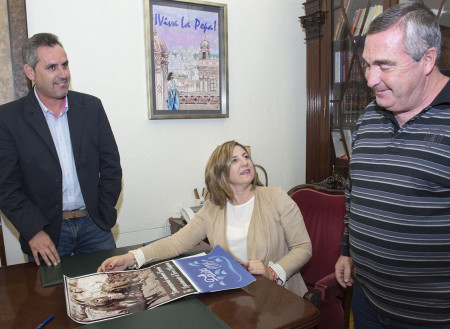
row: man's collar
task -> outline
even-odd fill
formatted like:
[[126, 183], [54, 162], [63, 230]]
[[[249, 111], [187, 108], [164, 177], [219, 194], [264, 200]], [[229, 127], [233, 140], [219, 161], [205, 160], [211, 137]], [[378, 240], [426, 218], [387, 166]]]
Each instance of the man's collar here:
[[[34, 94], [44, 114], [49, 113], [53, 115], [54, 117], [54, 115], [53, 111], [49, 110], [41, 101], [38, 95], [36, 90], [36, 86], [33, 87]], [[64, 100], [64, 105], [60, 115], [61, 116], [67, 112], [68, 110], [68, 105], [67, 94]]]
[[444, 87], [432, 102], [430, 106], [435, 107], [437, 105], [448, 103], [450, 103], [450, 80], [449, 80]]

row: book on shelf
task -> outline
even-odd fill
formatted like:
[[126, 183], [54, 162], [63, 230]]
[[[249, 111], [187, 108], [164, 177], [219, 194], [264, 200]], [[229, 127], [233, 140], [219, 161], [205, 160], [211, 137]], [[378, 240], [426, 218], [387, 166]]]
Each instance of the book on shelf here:
[[341, 32], [342, 28], [343, 30], [344, 20], [342, 15], [335, 27], [335, 31], [333, 40], [335, 41], [340, 39]]
[[371, 21], [374, 19], [383, 12], [383, 6], [379, 5], [377, 5], [375, 10], [371, 19]]
[[347, 158], [347, 154], [346, 154], [342, 139], [341, 134], [339, 130], [333, 130], [332, 133], [333, 147], [334, 145], [335, 154], [336, 158]]
[[348, 64], [349, 62], [348, 69], [349, 71], [350, 69], [349, 81], [352, 82], [364, 83], [365, 84], [364, 76], [364, 72], [361, 71], [362, 67], [360, 64], [361, 64], [361, 59], [362, 55], [358, 50], [355, 54], [355, 52], [351, 52], [349, 55]]
[[343, 77], [346, 82], [349, 77], [349, 70], [351, 69], [350, 64], [351, 66], [351, 61], [353, 53], [352, 49], [347, 51], [345, 51], [343, 57]]
[[346, 143], [349, 154], [350, 158], [351, 157], [352, 151], [352, 133], [350, 129], [343, 129], [344, 138]]
[[369, 11], [367, 17], [366, 22], [361, 32], [360, 33], [361, 36], [366, 34], [371, 22], [380, 14], [383, 12], [383, 6], [379, 5], [374, 5], [369, 8]]
[[355, 35], [355, 33], [358, 23], [361, 13], [362, 10], [361, 9], [357, 9], [354, 14], [353, 20], [352, 21], [351, 34], [354, 35]]
[[342, 120], [343, 124], [352, 124], [356, 123], [358, 118], [363, 111], [371, 100], [371, 95], [368, 91], [365, 84], [357, 82], [351, 86], [347, 89], [345, 94], [343, 98], [342, 107]]
[[344, 0], [342, 7], [337, 10], [341, 11], [339, 15], [338, 21], [335, 25], [334, 38], [335, 41], [341, 39], [345, 37], [346, 26], [343, 11], [347, 17], [350, 31], [354, 37], [358, 36], [362, 36], [366, 34], [369, 26], [373, 19], [383, 12], [383, 5], [374, 5], [369, 7], [357, 8], [362, 4], [356, 0]]
[[358, 10], [359, 13], [356, 22], [355, 21], [356, 26], [352, 32], [353, 35], [355, 36], [359, 36], [359, 32], [361, 31], [362, 25], [364, 23], [364, 19], [366, 14], [366, 8], [362, 8]]
[[345, 30], [345, 25], [344, 12], [346, 16], [347, 15], [349, 3], [350, 3], [350, 0], [343, 0], [342, 2], [342, 6], [338, 9], [339, 11], [339, 17], [335, 26], [335, 30], [334, 39], [335, 41], [340, 39], [342, 38], [343, 30]]
[[[361, 7], [361, 2], [357, 0], [342, 0], [342, 6], [337, 10], [341, 11], [339, 16], [338, 21], [335, 25], [335, 30], [334, 39], [335, 41], [340, 39], [347, 38], [349, 33], [352, 31], [353, 25], [358, 23], [358, 19], [356, 17], [359, 11], [359, 15], [361, 12], [360, 5]], [[344, 15], [344, 11], [347, 18], [345, 21]]]
[[364, 77], [364, 72], [360, 70], [363, 69], [361, 61], [359, 51], [355, 54], [353, 50], [346, 50], [342, 51], [334, 51], [334, 57], [333, 61], [334, 69], [333, 73], [334, 75], [334, 83], [345, 82], [347, 81], [353, 83], [366, 84]]
[[367, 10], [367, 15], [365, 24], [358, 30], [358, 35], [364, 36], [367, 29], [373, 19], [373, 15], [375, 10], [377, 6], [374, 5], [374, 6], [369, 7]]
[[344, 51], [338, 51], [334, 53], [334, 82], [337, 83], [343, 82], [344, 78], [344, 57], [346, 52]]
[[[332, 137], [336, 158], [344, 159], [348, 159], [351, 154], [352, 134], [351, 130], [349, 129], [342, 129], [342, 133], [341, 135], [341, 130], [333, 130], [332, 133]], [[344, 143], [345, 143], [349, 153], [348, 156], [345, 150]]]
[[251, 274], [219, 246], [217, 246], [210, 253], [202, 255], [170, 260], [137, 270], [117, 271], [92, 274], [70, 278], [64, 275], [64, 285], [67, 313], [70, 318], [79, 323], [86, 324], [107, 320], [150, 309], [190, 295], [244, 287], [256, 280]]

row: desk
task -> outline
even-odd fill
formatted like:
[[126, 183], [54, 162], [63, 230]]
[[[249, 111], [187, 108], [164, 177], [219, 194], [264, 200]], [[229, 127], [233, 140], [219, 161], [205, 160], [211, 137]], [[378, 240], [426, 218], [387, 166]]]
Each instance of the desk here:
[[[232, 328], [311, 328], [317, 325], [319, 321], [319, 312], [317, 308], [307, 301], [263, 277], [258, 276], [256, 281], [245, 288], [198, 295], [198, 299]], [[61, 328], [76, 328], [82, 325], [71, 320], [66, 313], [64, 289], [62, 284], [45, 288], [42, 287], [38, 268], [34, 263], [18, 264], [0, 268], [0, 328], [34, 328], [53, 313], [55, 317], [44, 329]]]

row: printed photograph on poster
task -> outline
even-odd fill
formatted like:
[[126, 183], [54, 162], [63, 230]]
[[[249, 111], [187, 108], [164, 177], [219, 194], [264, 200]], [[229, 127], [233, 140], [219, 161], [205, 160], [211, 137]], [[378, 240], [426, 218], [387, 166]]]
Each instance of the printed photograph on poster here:
[[145, 0], [147, 78], [148, 90], [149, 119], [223, 118], [228, 117], [228, 76], [227, 53], [227, 6], [223, 4], [201, 1], [167, 0]]

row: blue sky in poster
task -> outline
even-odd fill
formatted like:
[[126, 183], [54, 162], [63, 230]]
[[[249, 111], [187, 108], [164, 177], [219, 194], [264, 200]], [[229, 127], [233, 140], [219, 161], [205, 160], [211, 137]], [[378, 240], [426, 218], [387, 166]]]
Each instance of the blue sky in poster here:
[[211, 54], [217, 56], [219, 47], [218, 41], [219, 31], [219, 26], [218, 13], [165, 6], [153, 5], [153, 27], [164, 41], [170, 51], [176, 51], [179, 49], [193, 48], [198, 49], [200, 44], [205, 38], [209, 41], [211, 48]]
[[174, 262], [195, 285], [201, 293], [245, 287], [256, 279], [251, 274], [218, 245], [208, 255], [193, 257], [174, 260]]

